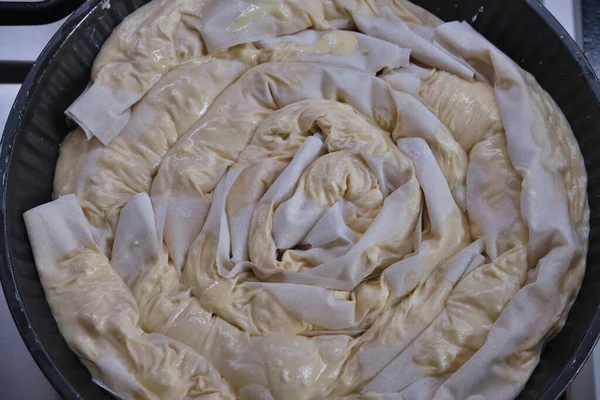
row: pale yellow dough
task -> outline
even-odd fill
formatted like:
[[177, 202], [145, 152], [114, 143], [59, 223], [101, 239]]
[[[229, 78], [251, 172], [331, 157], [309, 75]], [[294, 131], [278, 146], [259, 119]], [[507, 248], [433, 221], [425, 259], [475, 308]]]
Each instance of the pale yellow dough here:
[[[440, 399], [476, 396], [509, 400], [518, 394], [536, 365], [543, 343], [560, 329], [582, 281], [589, 228], [585, 169], [577, 143], [560, 109], [534, 79], [464, 25], [447, 24], [406, 0], [230, 0], [154, 0], [125, 19], [106, 42], [92, 69], [92, 87], [72, 109], [78, 121], [99, 110], [108, 120], [105, 133], [92, 123], [73, 130], [62, 145], [54, 181], [55, 202], [30, 211], [25, 216], [45, 292], [63, 335], [97, 382], [123, 399], [237, 398], [242, 399]], [[513, 328], [522, 296], [543, 316], [543, 323]], [[521, 89], [523, 113], [511, 108], [509, 99]], [[550, 301], [530, 287], [538, 284], [553, 294]], [[482, 384], [474, 372], [499, 375]], [[497, 77], [488, 71], [507, 65]], [[409, 47], [417, 64], [408, 64], [408, 51]], [[58, 238], [45, 233], [58, 226]]]

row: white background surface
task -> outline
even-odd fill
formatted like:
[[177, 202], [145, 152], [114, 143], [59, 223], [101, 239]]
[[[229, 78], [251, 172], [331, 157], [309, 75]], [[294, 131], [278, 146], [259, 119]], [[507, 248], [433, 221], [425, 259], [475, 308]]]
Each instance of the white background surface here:
[[[32, 400], [43, 399], [54, 400], [60, 398], [38, 368], [21, 339], [10, 314], [3, 293], [0, 293], [0, 398], [6, 400]], [[62, 21], [56, 23], [37, 27], [0, 27], [0, 60], [35, 60]], [[600, 351], [596, 351], [592, 359], [588, 362], [571, 388], [569, 394], [570, 400], [600, 400], [600, 367], [600, 356]], [[581, 44], [581, 24], [579, 0], [544, 0], [545, 5], [560, 21], [574, 38]], [[11, 107], [20, 85], [0, 85], [0, 132], [2, 132]]]

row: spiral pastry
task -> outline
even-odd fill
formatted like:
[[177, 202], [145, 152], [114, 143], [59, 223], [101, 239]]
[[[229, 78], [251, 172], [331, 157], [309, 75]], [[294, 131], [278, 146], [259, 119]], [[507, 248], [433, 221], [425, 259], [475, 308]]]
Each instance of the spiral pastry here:
[[535, 80], [464, 22], [445, 23], [406, 0], [389, 0], [154, 0], [127, 17], [113, 32], [95, 61], [90, 86], [66, 112], [79, 126], [64, 140], [55, 175], [55, 201], [26, 212], [25, 218], [41, 280], [61, 332], [98, 384], [123, 399], [458, 399], [471, 398], [510, 399], [517, 396], [538, 363], [542, 345], [561, 328], [583, 278], [589, 228], [585, 169], [577, 143], [560, 109]]

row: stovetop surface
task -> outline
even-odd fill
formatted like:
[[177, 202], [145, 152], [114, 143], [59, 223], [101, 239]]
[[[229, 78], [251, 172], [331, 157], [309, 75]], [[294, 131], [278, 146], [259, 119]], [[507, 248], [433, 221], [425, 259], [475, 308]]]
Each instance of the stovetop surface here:
[[[8, 309], [4, 296], [0, 292], [0, 360], [3, 364], [0, 368], [0, 385], [3, 399], [10, 400], [46, 399], [50, 400], [61, 399], [36, 365], [21, 339]], [[18, 83], [6, 84], [2, 82], [10, 81], [17, 82], [27, 71], [28, 64], [34, 61], [52, 36], [65, 20], [40, 26], [26, 26], [0, 27], [0, 66], [7, 60], [22, 62], [9, 73], [0, 67], [0, 134], [2, 132], [11, 107], [20, 87]], [[600, 0], [540, 0], [550, 10], [582, 48], [597, 74], [600, 74]], [[600, 400], [600, 347], [586, 364], [569, 390], [569, 400]]]

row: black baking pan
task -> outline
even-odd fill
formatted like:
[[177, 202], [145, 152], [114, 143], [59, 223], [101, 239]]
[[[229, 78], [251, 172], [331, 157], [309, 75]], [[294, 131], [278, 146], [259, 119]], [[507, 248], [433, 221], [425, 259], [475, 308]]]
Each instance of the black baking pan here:
[[[54, 171], [61, 143], [69, 131], [63, 112], [79, 95], [87, 85], [93, 60], [114, 27], [127, 15], [144, 4], [145, 0], [112, 0], [109, 5], [99, 0], [88, 0], [75, 11], [52, 39], [33, 66], [19, 93], [8, 120], [0, 146], [0, 215], [1, 219], [0, 244], [1, 259], [0, 276], [9, 307], [22, 337], [39, 366], [59, 393], [66, 399], [108, 399], [113, 397], [93, 383], [88, 372], [66, 345], [47, 304], [34, 262], [22, 215], [25, 211], [51, 200]], [[589, 179], [588, 193], [591, 211], [590, 249], [588, 255], [585, 279], [563, 329], [544, 349], [539, 364], [519, 399], [556, 399], [562, 394], [590, 354], [600, 331], [600, 160], [600, 85], [582, 52], [556, 20], [535, 0], [412, 0], [447, 21], [466, 20], [525, 69], [533, 74], [558, 103], [572, 127], [584, 155]]]

